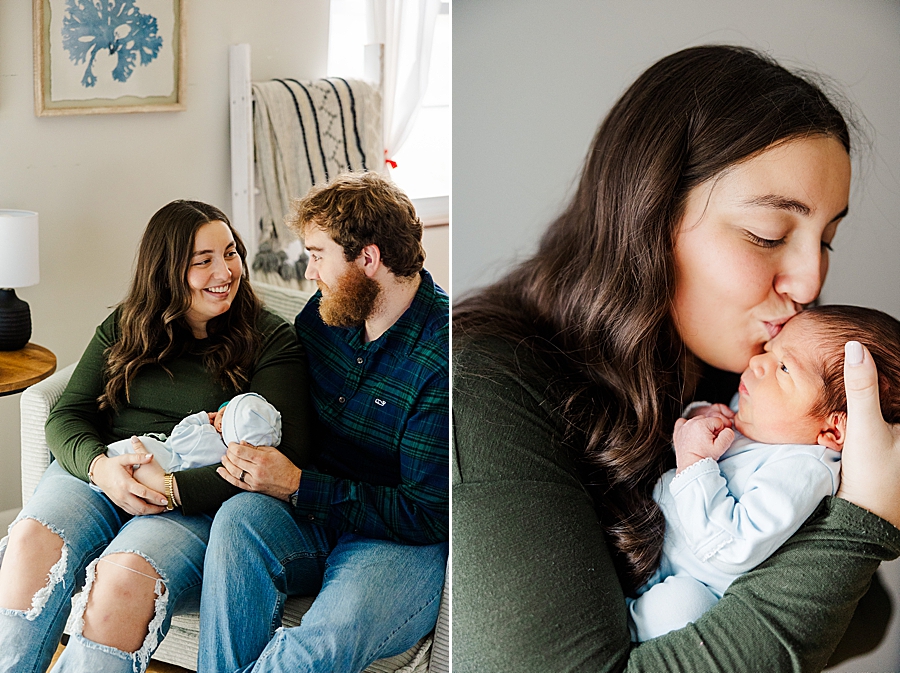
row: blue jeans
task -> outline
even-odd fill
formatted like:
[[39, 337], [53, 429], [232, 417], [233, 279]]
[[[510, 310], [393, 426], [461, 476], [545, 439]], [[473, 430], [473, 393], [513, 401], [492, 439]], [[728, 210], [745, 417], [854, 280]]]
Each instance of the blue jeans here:
[[[172, 614], [198, 610], [202, 578], [202, 565], [212, 520], [207, 515], [185, 516], [178, 511], [133, 518], [114, 506], [106, 496], [97, 492], [53, 462], [44, 475], [34, 495], [12, 525], [24, 518], [37, 520], [63, 539], [60, 559], [51, 569], [47, 585], [36, 594], [28, 611], [0, 608], [0, 673], [44, 673], [56, 650], [70, 611], [80, 618], [65, 650], [54, 667], [55, 672], [72, 671], [98, 673], [143, 673], [151, 655], [168, 630]], [[98, 560], [107, 555], [122, 552], [136, 553], [146, 559], [157, 572], [155, 614], [141, 648], [132, 654], [88, 640], [81, 635], [83, 616]], [[73, 593], [84, 585], [85, 589], [75, 601], [71, 601]], [[0, 544], [0, 564], [6, 547], [5, 538]]]
[[[424, 546], [406, 545], [349, 534], [340, 535], [310, 522], [284, 502], [261, 494], [242, 493], [227, 501], [215, 516], [205, 563], [201, 615], [199, 670], [211, 673], [231, 673], [235, 671], [359, 673], [374, 660], [403, 653], [433, 629], [437, 618], [448, 550], [447, 543]], [[287, 595], [318, 595], [299, 626], [287, 629], [279, 628]]]

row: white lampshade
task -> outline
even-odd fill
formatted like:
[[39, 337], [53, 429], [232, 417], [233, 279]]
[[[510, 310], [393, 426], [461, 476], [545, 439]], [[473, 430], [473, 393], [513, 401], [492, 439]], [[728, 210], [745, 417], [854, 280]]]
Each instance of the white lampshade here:
[[39, 282], [39, 258], [38, 213], [24, 210], [0, 210], [0, 288], [17, 288], [35, 285]]

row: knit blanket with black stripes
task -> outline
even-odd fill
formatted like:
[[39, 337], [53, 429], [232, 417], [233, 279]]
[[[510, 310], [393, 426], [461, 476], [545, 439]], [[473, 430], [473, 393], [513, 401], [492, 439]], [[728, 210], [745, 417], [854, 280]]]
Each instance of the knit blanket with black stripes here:
[[280, 79], [252, 84], [254, 102], [253, 115], [256, 180], [259, 191], [256, 199], [259, 218], [259, 249], [254, 260], [254, 268], [270, 272], [277, 271], [282, 275], [297, 275], [291, 269], [294, 261], [284, 252], [296, 237], [283, 223], [293, 199], [304, 196], [313, 186], [328, 181], [341, 172], [370, 170], [383, 171], [384, 164], [381, 121], [381, 93], [368, 82], [334, 77], [309, 81]]

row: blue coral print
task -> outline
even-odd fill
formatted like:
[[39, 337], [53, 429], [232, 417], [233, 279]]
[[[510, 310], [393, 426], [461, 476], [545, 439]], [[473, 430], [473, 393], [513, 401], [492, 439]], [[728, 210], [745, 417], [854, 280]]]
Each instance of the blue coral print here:
[[149, 14], [142, 14], [133, 0], [67, 0], [65, 13], [63, 18], [62, 41], [71, 61], [76, 64], [87, 62], [87, 66], [81, 82], [84, 87], [93, 87], [98, 80], [92, 69], [97, 53], [104, 48], [117, 57], [117, 64], [112, 73], [113, 80], [126, 83], [132, 73], [139, 56], [141, 65], [147, 65], [156, 58], [164, 42], [157, 32], [157, 19]]

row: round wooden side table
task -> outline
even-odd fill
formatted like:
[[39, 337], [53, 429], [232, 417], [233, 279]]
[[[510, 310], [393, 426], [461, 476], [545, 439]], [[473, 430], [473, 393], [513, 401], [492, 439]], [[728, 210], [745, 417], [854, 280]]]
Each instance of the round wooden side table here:
[[0, 397], [21, 392], [26, 388], [48, 377], [55, 372], [57, 363], [56, 355], [47, 348], [29, 342], [24, 348], [16, 351], [0, 351]]

